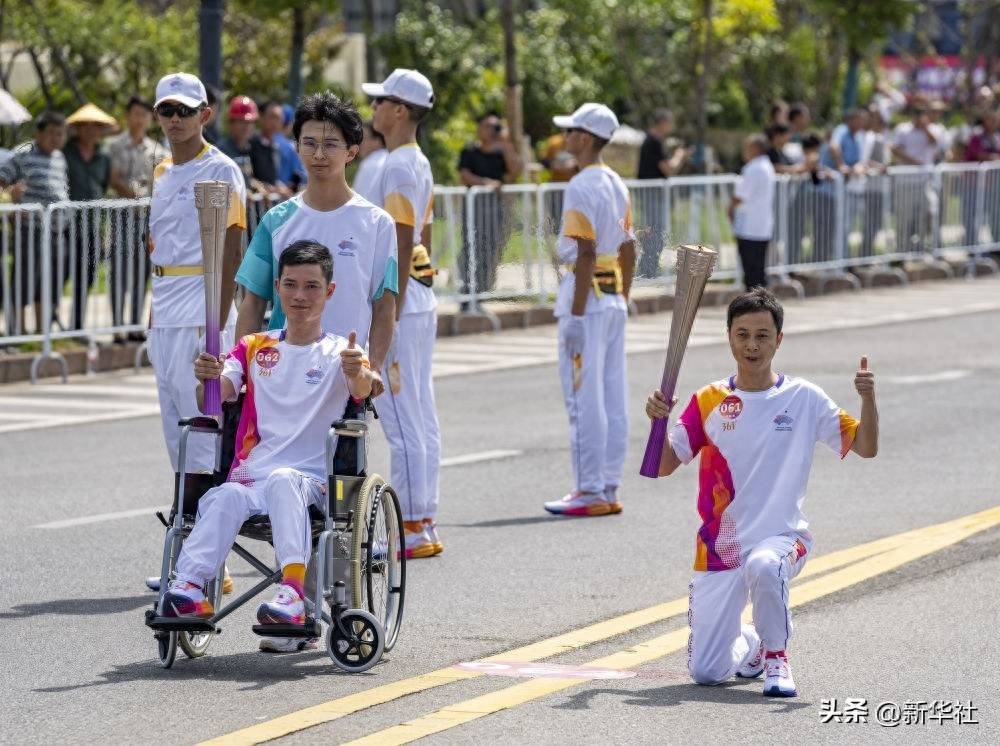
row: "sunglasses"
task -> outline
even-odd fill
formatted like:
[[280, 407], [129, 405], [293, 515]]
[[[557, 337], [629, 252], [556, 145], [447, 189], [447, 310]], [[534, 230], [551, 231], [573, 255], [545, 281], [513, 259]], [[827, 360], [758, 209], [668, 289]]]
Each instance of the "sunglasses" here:
[[408, 109], [414, 108], [413, 105], [399, 99], [388, 97], [376, 97], [372, 99], [372, 106], [378, 106], [382, 102], [386, 102], [398, 105], [402, 105]]
[[193, 108], [183, 104], [164, 103], [156, 108], [157, 114], [168, 119], [172, 118], [176, 115], [182, 118], [188, 118], [194, 115], [200, 111], [202, 107], [197, 107]]

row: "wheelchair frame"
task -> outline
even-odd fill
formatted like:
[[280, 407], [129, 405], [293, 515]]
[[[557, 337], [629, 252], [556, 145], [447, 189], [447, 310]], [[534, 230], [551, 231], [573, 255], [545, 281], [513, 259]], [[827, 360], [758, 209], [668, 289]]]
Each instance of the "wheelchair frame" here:
[[[395, 494], [379, 475], [364, 476], [336, 475], [334, 467], [337, 437], [357, 439], [355, 474], [361, 475], [365, 472], [368, 424], [362, 419], [341, 419], [334, 422], [326, 436], [327, 494], [321, 505], [321, 521], [310, 516], [312, 536], [317, 557], [314, 588], [311, 600], [314, 606], [304, 625], [253, 625], [253, 632], [266, 636], [308, 638], [323, 636], [322, 622], [327, 623], [326, 648], [333, 663], [347, 672], [362, 672], [374, 666], [394, 644], [401, 624], [405, 594], [405, 560], [401, 511]], [[213, 417], [195, 417], [181, 420], [175, 509], [170, 523], [159, 516], [167, 527], [162, 556], [159, 593], [153, 609], [146, 612], [146, 624], [154, 630], [160, 666], [170, 668], [175, 660], [178, 644], [189, 658], [203, 656], [215, 634], [221, 633], [218, 623], [271, 585], [281, 581], [281, 568], [272, 569], [235, 540], [231, 549], [264, 576], [262, 580], [221, 608], [221, 566], [214, 580], [206, 585], [205, 592], [216, 611], [210, 619], [159, 616], [159, 610], [184, 540], [195, 524], [187, 519], [184, 508], [187, 440], [192, 432], [215, 435], [215, 462], [218, 470], [221, 461], [224, 430]], [[360, 607], [365, 602], [374, 607], [370, 584], [365, 595], [360, 582], [362, 568], [371, 575], [376, 568], [373, 561], [379, 548], [384, 553], [374, 574], [387, 573], [389, 586], [384, 620], [377, 619], [369, 610], [348, 607], [348, 581], [352, 587], [353, 602]], [[351, 541], [356, 530], [368, 534], [369, 511], [373, 522], [381, 502], [385, 500], [386, 534], [384, 547], [374, 547], [371, 535], [365, 540]], [[238, 536], [270, 542], [270, 523], [266, 516], [254, 517], [243, 524]], [[392, 545], [399, 568], [394, 573]], [[330, 603], [330, 613], [324, 607], [324, 603]]]

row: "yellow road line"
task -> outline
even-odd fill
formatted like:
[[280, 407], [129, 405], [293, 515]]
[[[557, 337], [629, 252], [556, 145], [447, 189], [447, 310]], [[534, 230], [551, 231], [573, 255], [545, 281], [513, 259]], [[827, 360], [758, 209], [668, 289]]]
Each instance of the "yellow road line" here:
[[[890, 571], [916, 559], [926, 556], [1000, 523], [1000, 507], [901, 535], [904, 539], [898, 546], [815, 580], [792, 587], [789, 604], [794, 607], [828, 595]], [[350, 742], [348, 746], [388, 746], [407, 743], [521, 704], [586, 683], [578, 679], [539, 678], [439, 709], [433, 713]], [[628, 649], [582, 664], [588, 666], [619, 669], [633, 668], [681, 650], [687, 645], [687, 629], [679, 629], [657, 637]]]
[[[434, 671], [383, 685], [316, 705], [203, 742], [215, 746], [229, 746], [261, 743], [344, 717], [368, 708], [447, 684], [484, 675], [478, 672], [449, 666]], [[685, 597], [613, 618], [482, 659], [477, 662], [510, 661], [530, 662], [562, 654], [686, 613], [688, 599]], [[800, 575], [800, 579], [838, 568], [933, 534], [947, 531], [950, 524], [942, 524], [883, 538], [811, 559]]]

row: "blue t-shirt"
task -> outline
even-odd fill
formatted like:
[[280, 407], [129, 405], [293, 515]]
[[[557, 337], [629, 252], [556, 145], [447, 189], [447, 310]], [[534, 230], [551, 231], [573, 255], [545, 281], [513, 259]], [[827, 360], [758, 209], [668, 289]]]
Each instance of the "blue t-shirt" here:
[[282, 133], [277, 133], [274, 138], [279, 152], [279, 164], [277, 176], [279, 182], [288, 185], [295, 183], [304, 186], [307, 182], [307, 174], [293, 143]]

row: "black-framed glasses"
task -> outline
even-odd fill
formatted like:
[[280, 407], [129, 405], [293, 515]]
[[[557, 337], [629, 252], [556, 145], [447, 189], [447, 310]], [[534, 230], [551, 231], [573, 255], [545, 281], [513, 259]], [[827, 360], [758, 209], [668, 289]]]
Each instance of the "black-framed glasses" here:
[[156, 108], [157, 114], [168, 119], [172, 118], [176, 115], [182, 118], [188, 118], [194, 115], [200, 111], [202, 107], [191, 107], [184, 104], [176, 103], [163, 103]]

